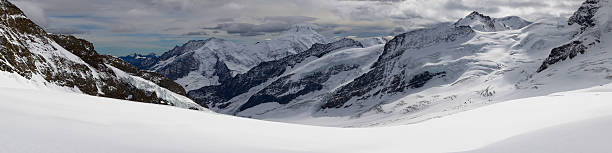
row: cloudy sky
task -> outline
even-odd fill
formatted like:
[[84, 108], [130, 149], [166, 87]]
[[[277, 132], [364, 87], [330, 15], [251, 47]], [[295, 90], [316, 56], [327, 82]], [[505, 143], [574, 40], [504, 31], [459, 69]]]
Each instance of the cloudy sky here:
[[314, 24], [320, 33], [330, 38], [352, 36], [365, 37], [394, 35], [408, 30], [442, 22], [453, 22], [475, 10], [490, 16], [497, 17], [515, 15], [534, 21], [550, 18], [565, 18], [575, 10], [583, 0], [407, 0], [11, 0], [31, 18], [49, 32], [75, 35], [93, 42], [99, 52], [107, 54], [124, 55], [136, 52], [143, 53], [161, 53], [192, 39], [205, 39], [211, 37], [217, 37], [239, 42], [248, 43], [273, 37], [293, 24]]

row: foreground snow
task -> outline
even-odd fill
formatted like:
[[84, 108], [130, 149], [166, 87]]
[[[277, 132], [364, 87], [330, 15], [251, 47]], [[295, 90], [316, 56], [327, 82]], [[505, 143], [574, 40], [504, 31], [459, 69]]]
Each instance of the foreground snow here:
[[[343, 128], [319, 127], [262, 121], [188, 110], [172, 107], [130, 102], [56, 91], [0, 87], [0, 132], [0, 152], [22, 153], [35, 152], [57, 153], [74, 152], [124, 152], [128, 153], [139, 152], [262, 152], [266, 153], [317, 152], [386, 152], [462, 152], [481, 148], [486, 152], [497, 152], [499, 148], [524, 149], [547, 152], [602, 152], [612, 150], [612, 146], [605, 144], [612, 135], [605, 127], [610, 127], [612, 122], [612, 84], [593, 88], [538, 97], [509, 101], [415, 124], [389, 127], [347, 129]], [[520, 148], [525, 142], [529, 142], [528, 148]], [[580, 143], [570, 143], [570, 140], [580, 140]], [[562, 131], [567, 135], [555, 135]]]

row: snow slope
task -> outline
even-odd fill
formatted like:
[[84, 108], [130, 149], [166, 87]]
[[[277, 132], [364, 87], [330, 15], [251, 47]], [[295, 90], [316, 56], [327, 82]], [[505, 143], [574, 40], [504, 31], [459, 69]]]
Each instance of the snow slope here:
[[[525, 148], [515, 146], [524, 143], [525, 138], [537, 138], [526, 146], [529, 152], [552, 151], [557, 153], [590, 152], [606, 152], [612, 149], [607, 143], [612, 133], [602, 127], [609, 127], [612, 120], [612, 84], [576, 91], [551, 94], [545, 96], [514, 100], [414, 124], [389, 127], [367, 128], [342, 128], [320, 127], [262, 121], [182, 109], [159, 105], [154, 105], [54, 91], [42, 91], [27, 89], [0, 88], [0, 131], [4, 131], [0, 138], [0, 152], [23, 153], [51, 153], [84, 152], [92, 153], [175, 152], [187, 153], [191, 152], [256, 153], [336, 153], [340, 152], [363, 153], [383, 152], [388, 153], [397, 153], [411, 152], [428, 153], [461, 152], [479, 149], [497, 152], [499, 148], [519, 151]], [[580, 143], [568, 143], [561, 140], [579, 139]], [[556, 132], [572, 132], [561, 138]]]
[[[606, 131], [612, 128], [612, 117], [608, 116], [604, 117], [599, 117], [582, 121], [574, 122], [538, 130], [515, 136], [505, 140], [491, 144], [477, 150], [465, 152], [468, 153], [489, 153], [493, 152], [500, 153], [517, 153], [521, 152], [538, 153], [576, 153], [580, 152], [597, 153], [606, 153], [610, 151], [609, 142], [611, 141], [612, 133]], [[543, 146], [564, 146], [562, 147], [541, 147]]]

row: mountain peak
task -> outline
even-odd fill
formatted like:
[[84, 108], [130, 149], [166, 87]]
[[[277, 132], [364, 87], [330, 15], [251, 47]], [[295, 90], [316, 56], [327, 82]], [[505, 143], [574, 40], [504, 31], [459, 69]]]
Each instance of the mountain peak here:
[[454, 24], [458, 24], [472, 22], [475, 20], [476, 20], [484, 22], [488, 22], [493, 19], [492, 18], [483, 14], [480, 13], [476, 11], [474, 11], [472, 12], [463, 18], [462, 18]]
[[490, 32], [520, 29], [532, 23], [519, 17], [513, 16], [506, 17], [502, 18], [493, 18], [480, 13], [476, 11], [474, 11], [467, 16], [462, 18], [455, 23], [454, 24], [455, 27], [462, 26], [469, 26], [475, 30], [480, 31], [486, 32]]
[[489, 16], [484, 16], [486, 15], [480, 13], [476, 11], [471, 12], [469, 15], [465, 16], [467, 17], [487, 17]]

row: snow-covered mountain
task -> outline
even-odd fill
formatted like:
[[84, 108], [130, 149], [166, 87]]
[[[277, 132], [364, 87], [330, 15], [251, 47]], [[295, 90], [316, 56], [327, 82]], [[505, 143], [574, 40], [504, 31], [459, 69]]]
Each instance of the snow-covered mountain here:
[[[319, 65], [309, 65], [304, 67], [305, 70], [299, 69], [305, 64], [344, 49], [355, 48], [363, 48], [362, 44], [352, 39], [342, 39], [335, 42], [324, 44], [315, 44], [309, 49], [294, 55], [290, 55], [281, 59], [262, 63], [243, 74], [239, 74], [225, 81], [221, 85], [208, 86], [195, 90], [189, 92], [188, 95], [202, 105], [207, 106], [216, 110], [230, 109], [222, 112], [231, 113], [235, 113], [263, 103], [272, 102], [287, 103], [299, 96], [322, 89], [324, 83], [329, 80], [331, 75], [336, 75], [344, 71], [356, 70], [359, 71], [359, 65], [367, 65], [367, 62], [359, 61], [344, 61], [341, 59], [331, 59], [323, 61], [328, 63], [319, 63]], [[253, 90], [269, 90], [264, 92], [273, 92], [276, 97], [262, 93], [256, 94], [260, 96], [250, 97], [258, 92]], [[362, 55], [369, 54], [375, 51], [368, 51]], [[354, 55], [345, 55], [337, 57], [349, 57]], [[292, 71], [298, 71], [293, 74]], [[271, 86], [266, 89], [267, 85]], [[235, 102], [230, 100], [235, 99]], [[333, 63], [338, 65], [331, 65]]]
[[[133, 61], [133, 65], [145, 65], [142, 68], [157, 72], [176, 81], [180, 84], [188, 91], [194, 90], [206, 86], [217, 85], [235, 75], [244, 73], [261, 62], [279, 59], [289, 55], [293, 55], [306, 50], [316, 43], [323, 43], [328, 42], [326, 38], [315, 31], [311, 25], [294, 25], [288, 30], [284, 32], [272, 39], [262, 41], [252, 44], [238, 44], [231, 41], [215, 38], [210, 38], [206, 40], [196, 40], [190, 41], [183, 45], [175, 48], [159, 56], [159, 60], [152, 58], [145, 58], [138, 60], [128, 60], [128, 62]], [[132, 57], [128, 56], [121, 58], [128, 59], [135, 59], [136, 56]], [[150, 61], [156, 61], [156, 64], [149, 64]]]
[[[503, 101], [589, 87], [611, 82], [612, 75], [607, 67], [612, 67], [610, 50], [610, 19], [608, 1], [588, 0], [568, 21], [568, 25], [561, 25], [556, 21], [542, 20], [534, 24], [517, 17], [492, 18], [475, 12], [453, 24], [443, 24], [429, 28], [414, 30], [397, 36], [383, 45], [376, 45], [363, 49], [335, 49], [319, 56], [313, 56], [296, 62], [291, 58], [277, 60], [260, 64], [246, 73], [229, 79], [219, 85], [202, 88], [187, 94], [201, 104], [221, 113], [278, 121], [331, 126], [365, 126], [386, 125], [410, 123]], [[362, 52], [353, 56], [337, 56], [350, 52]], [[334, 69], [339, 63], [343, 63], [345, 67]], [[359, 64], [351, 63], [352, 59], [359, 59]], [[382, 49], [382, 53], [377, 53], [378, 48]], [[574, 58], [566, 62], [567, 57]], [[280, 63], [296, 63], [289, 65]]]
[[484, 15], [475, 11], [470, 14], [454, 23], [454, 26], [469, 26], [473, 29], [478, 31], [489, 32], [512, 30], [520, 29], [532, 23], [516, 16], [511, 16], [500, 18], [493, 18], [489, 16]]
[[[362, 126], [392, 124], [412, 122], [507, 100], [544, 95], [555, 92], [585, 88], [612, 82], [612, 72], [607, 68], [612, 67], [611, 43], [610, 22], [610, 1], [588, 0], [568, 21], [568, 25], [559, 25], [554, 21], [544, 21], [527, 25], [523, 27], [507, 28], [503, 31], [485, 30], [478, 28], [462, 26], [462, 20], [450, 27], [442, 27], [412, 31], [398, 36], [385, 45], [384, 51], [370, 71], [344, 86], [331, 92], [329, 98], [323, 100], [320, 111], [312, 112], [313, 116], [345, 116], [360, 117]], [[560, 62], [568, 57], [575, 59]], [[582, 52], [586, 55], [576, 55]]]
[[184, 96], [186, 91], [178, 84], [159, 74], [142, 71], [116, 57], [101, 55], [96, 52], [92, 43], [71, 36], [52, 34], [46, 32], [26, 17], [20, 9], [6, 0], [0, 0], [0, 35], [0, 71], [2, 75], [20, 82], [28, 82], [38, 88], [52, 88], [98, 96], [142, 102], [168, 105], [199, 110], [203, 108]]
[[134, 53], [134, 54], [118, 57], [121, 59], [129, 63], [142, 70], [146, 70], [152, 67], [159, 62], [159, 58], [153, 53], [145, 55]]

